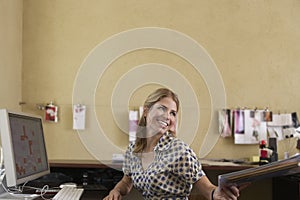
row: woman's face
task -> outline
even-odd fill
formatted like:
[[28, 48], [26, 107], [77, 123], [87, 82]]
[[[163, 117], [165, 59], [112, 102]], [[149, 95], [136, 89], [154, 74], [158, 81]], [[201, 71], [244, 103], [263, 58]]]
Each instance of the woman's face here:
[[177, 107], [176, 102], [174, 102], [172, 98], [168, 97], [165, 97], [156, 103], [148, 110], [146, 118], [147, 120], [147, 134], [148, 136], [152, 136], [156, 134], [163, 134], [168, 131], [170, 131], [175, 133], [176, 131], [177, 115]]

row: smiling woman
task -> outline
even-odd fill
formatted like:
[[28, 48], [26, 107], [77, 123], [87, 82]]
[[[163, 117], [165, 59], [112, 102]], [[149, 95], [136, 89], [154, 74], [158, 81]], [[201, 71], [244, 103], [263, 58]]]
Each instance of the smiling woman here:
[[137, 139], [129, 145], [125, 154], [125, 159], [123, 165], [123, 169], [124, 175], [120, 182], [111, 190], [109, 194], [104, 200], [117, 200], [131, 191], [132, 187], [138, 189], [146, 200], [173, 199], [187, 200], [191, 192], [192, 188], [208, 199], [230, 199], [235, 200], [239, 195], [239, 190], [233, 186], [229, 188], [226, 185], [221, 188], [217, 187], [210, 182], [203, 171], [200, 163], [194, 151], [185, 143], [176, 137], [177, 114], [179, 107], [179, 100], [176, 94], [172, 91], [166, 88], [159, 88], [148, 96], [143, 106], [143, 114], [139, 122], [137, 132]]
[[[177, 112], [179, 109], [179, 101], [177, 95], [171, 91], [165, 88], [160, 88], [162, 89], [158, 89], [149, 96], [144, 104], [144, 108], [143, 115], [139, 122], [137, 132], [137, 139], [136, 146], [134, 152], [136, 153], [140, 152], [144, 150], [152, 149], [154, 148], [149, 146], [149, 138], [157, 137], [159, 139], [164, 132], [169, 132], [175, 136], [176, 134]], [[150, 145], [155, 145], [158, 141], [154, 142]], [[148, 146], [146, 145], [148, 140]]]

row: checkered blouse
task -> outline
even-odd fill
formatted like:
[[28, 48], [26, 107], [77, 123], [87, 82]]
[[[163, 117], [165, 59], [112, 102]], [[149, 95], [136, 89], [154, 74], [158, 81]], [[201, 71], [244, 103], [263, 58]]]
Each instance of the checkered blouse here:
[[180, 200], [186, 200], [192, 190], [192, 184], [201, 178], [204, 174], [202, 170], [201, 165], [192, 149], [189, 146], [179, 139], [174, 137], [170, 134], [164, 134], [160, 139], [154, 150], [155, 154], [153, 162], [144, 170], [142, 166], [141, 153], [137, 154], [133, 152], [135, 144], [131, 143], [128, 148], [125, 155], [125, 161], [123, 167], [124, 174], [130, 177], [133, 181], [134, 186], [141, 192], [146, 200], [165, 200], [169, 199]]

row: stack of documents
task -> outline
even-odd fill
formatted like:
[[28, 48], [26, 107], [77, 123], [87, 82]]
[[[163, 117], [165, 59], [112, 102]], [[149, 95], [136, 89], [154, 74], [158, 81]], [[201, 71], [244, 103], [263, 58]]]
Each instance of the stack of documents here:
[[233, 185], [238, 186], [256, 181], [262, 179], [273, 177], [289, 175], [300, 173], [300, 155], [295, 155], [295, 156], [282, 160], [274, 162], [264, 165], [239, 171], [229, 173], [225, 174], [219, 175], [219, 186], [224, 187]]

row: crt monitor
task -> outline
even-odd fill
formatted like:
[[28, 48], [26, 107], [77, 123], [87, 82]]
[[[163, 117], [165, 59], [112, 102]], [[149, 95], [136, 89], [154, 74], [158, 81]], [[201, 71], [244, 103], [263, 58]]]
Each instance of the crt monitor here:
[[42, 118], [39, 116], [19, 112], [13, 112], [6, 109], [0, 109], [0, 127], [2, 147], [6, 179], [6, 183], [8, 187], [15, 186], [33, 180], [50, 173], [50, 170], [47, 156], [46, 147], [43, 129]]

